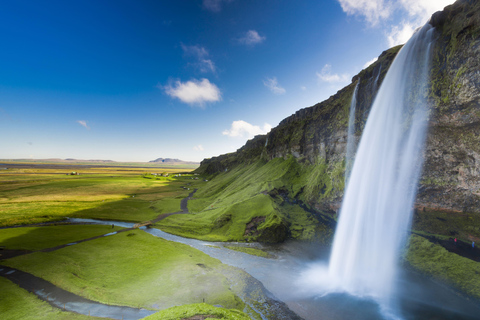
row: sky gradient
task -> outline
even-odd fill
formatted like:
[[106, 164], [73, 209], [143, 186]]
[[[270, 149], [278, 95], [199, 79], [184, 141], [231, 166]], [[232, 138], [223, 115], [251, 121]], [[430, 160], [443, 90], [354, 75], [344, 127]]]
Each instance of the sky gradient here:
[[89, 1], [17, 1], [5, 1], [0, 12], [0, 135], [0, 159], [32, 158], [36, 159], [57, 158], [95, 159], [123, 161], [149, 161], [160, 157], [196, 161], [234, 151], [255, 135], [265, 133], [299, 109], [317, 104], [351, 82], [351, 78], [391, 46], [406, 42], [415, 28], [424, 24], [432, 13], [453, 2], [449, 0], [301, 0], [297, 1], [277, 0]]

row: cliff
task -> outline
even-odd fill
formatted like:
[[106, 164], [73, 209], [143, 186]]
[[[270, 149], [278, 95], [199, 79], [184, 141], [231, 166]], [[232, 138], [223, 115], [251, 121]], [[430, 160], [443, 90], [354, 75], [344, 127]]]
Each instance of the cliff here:
[[[416, 203], [419, 208], [457, 211], [480, 212], [480, 3], [472, 0], [462, 0], [432, 15], [431, 24], [435, 27], [436, 39], [432, 55], [431, 86], [429, 94], [430, 108], [430, 124], [425, 153], [425, 163]], [[401, 47], [398, 46], [383, 52], [376, 62], [353, 77], [352, 83], [339, 91], [328, 99], [311, 107], [302, 109], [284, 120], [267, 135], [257, 136], [236, 152], [202, 161], [198, 172], [213, 174], [235, 166], [253, 162], [258, 159], [269, 161], [276, 158], [286, 158], [292, 156], [302, 165], [313, 165], [321, 160], [331, 170], [345, 162], [349, 109], [354, 89], [358, 82], [357, 104], [355, 118], [356, 129], [355, 136], [359, 140], [374, 98], [390, 65]], [[313, 197], [302, 197], [301, 193], [294, 196], [320, 211], [334, 213], [339, 206], [343, 195], [343, 184], [338, 184], [327, 196]]]

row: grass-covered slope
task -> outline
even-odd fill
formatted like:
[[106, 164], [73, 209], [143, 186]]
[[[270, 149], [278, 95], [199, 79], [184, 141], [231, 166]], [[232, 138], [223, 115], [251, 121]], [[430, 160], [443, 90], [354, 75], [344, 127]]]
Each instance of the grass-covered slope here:
[[93, 240], [47, 253], [39, 252], [4, 260], [2, 264], [31, 273], [48, 281], [61, 288], [86, 298], [108, 304], [121, 305], [151, 309], [162, 309], [178, 305], [196, 303], [204, 301], [211, 304], [219, 304], [228, 308], [244, 309], [244, 304], [240, 298], [230, 290], [230, 283], [222, 274], [224, 266], [217, 260], [189, 246], [154, 237], [140, 230], [135, 230]]
[[279, 242], [289, 238], [307, 240], [320, 239], [328, 243], [332, 233], [329, 223], [319, 223], [319, 219], [325, 219], [329, 222], [328, 217], [323, 217], [320, 213], [314, 214], [312, 208], [300, 201], [313, 196], [328, 196], [333, 193], [343, 190], [344, 184], [341, 164], [333, 171], [329, 171], [324, 162], [320, 161], [313, 165], [302, 165], [293, 156], [286, 159], [277, 158], [270, 161], [258, 160], [248, 165], [238, 166], [216, 175], [195, 193], [195, 198], [189, 201], [189, 209], [192, 214], [171, 216], [157, 223], [158, 227], [165, 231], [179, 235], [213, 241], [244, 241]]
[[405, 258], [408, 263], [417, 270], [431, 277], [436, 280], [449, 285], [475, 298], [480, 299], [480, 263], [448, 251], [440, 245], [433, 243], [421, 236], [416, 235], [412, 235], [409, 244]]

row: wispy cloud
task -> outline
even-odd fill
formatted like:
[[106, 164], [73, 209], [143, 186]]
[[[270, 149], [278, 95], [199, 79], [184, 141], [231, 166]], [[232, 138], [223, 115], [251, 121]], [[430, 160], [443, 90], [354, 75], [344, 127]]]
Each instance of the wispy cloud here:
[[216, 85], [212, 83], [207, 79], [204, 78], [200, 80], [194, 79], [186, 82], [176, 81], [172, 84], [165, 86], [157, 86], [161, 89], [163, 89], [166, 94], [173, 98], [176, 98], [183, 102], [193, 106], [196, 105], [204, 108], [205, 102], [215, 102], [221, 100], [221, 91]]
[[196, 151], [204, 151], [204, 149], [202, 145], [200, 144], [198, 145], [193, 147], [193, 150]]
[[368, 67], [372, 64], [378, 60], [378, 57], [376, 57], [372, 59], [367, 62], [363, 65], [363, 69], [367, 68]]
[[216, 69], [214, 62], [210, 59], [209, 54], [205, 47], [200, 46], [196, 45], [190, 46], [184, 45], [182, 42], [181, 46], [185, 56], [194, 58], [195, 62], [193, 64], [198, 70], [204, 73], [209, 72], [215, 73]]
[[248, 30], [244, 35], [237, 39], [237, 41], [241, 44], [248, 45], [246, 46], [251, 46], [262, 43], [266, 40], [266, 36], [260, 36], [258, 32], [255, 30]]
[[86, 121], [84, 120], [77, 120], [76, 122], [87, 129], [90, 129], [90, 127], [88, 126]]
[[222, 134], [232, 137], [239, 138], [247, 137], [248, 138], [252, 138], [256, 135], [268, 133], [272, 127], [272, 126], [266, 122], [262, 128], [258, 126], [254, 125], [242, 120], [232, 121], [231, 128], [223, 131]]
[[330, 64], [326, 64], [322, 69], [320, 73], [318, 71], [316, 74], [320, 81], [330, 83], [339, 83], [348, 82], [350, 77], [346, 74], [342, 74], [332, 73], [331, 70], [331, 66]]
[[208, 10], [213, 12], [217, 12], [221, 11], [222, 4], [231, 2], [234, 0], [203, 0], [203, 7]]
[[277, 78], [275, 77], [271, 77], [273, 78], [266, 78], [263, 82], [263, 83], [266, 87], [270, 89], [270, 91], [274, 93], [274, 94], [281, 95], [286, 93], [286, 90], [278, 84]]

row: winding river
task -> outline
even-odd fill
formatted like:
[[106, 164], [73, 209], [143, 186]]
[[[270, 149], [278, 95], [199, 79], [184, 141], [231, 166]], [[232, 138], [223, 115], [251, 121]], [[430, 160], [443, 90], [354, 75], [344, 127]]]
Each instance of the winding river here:
[[[186, 238], [166, 233], [158, 229], [141, 227], [145, 232], [164, 239], [185, 244], [195, 248], [224, 263], [244, 270], [259, 281], [278, 299], [286, 303], [291, 310], [306, 320], [331, 319], [356, 319], [360, 320], [385, 319], [378, 306], [375, 302], [359, 298], [346, 294], [331, 294], [320, 297], [310, 297], [302, 293], [301, 287], [298, 286], [296, 277], [308, 264], [327, 263], [328, 252], [319, 253], [317, 248], [309, 245], [292, 242], [277, 246], [263, 246], [261, 248], [276, 255], [275, 259], [264, 258], [228, 249], [220, 241], [215, 243]], [[408, 270], [402, 270], [398, 283], [398, 294], [400, 302], [400, 318], [407, 319], [463, 319], [467, 320], [480, 319], [480, 306], [476, 303], [463, 298], [446, 288]], [[117, 221], [103, 221], [87, 219], [69, 219], [73, 223], [83, 223], [114, 224], [122, 227], [131, 228], [134, 224]], [[246, 246], [261, 246], [256, 244], [237, 243]]]

